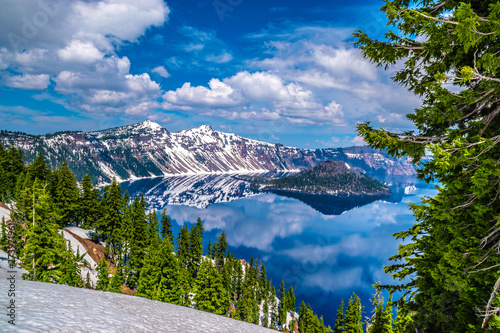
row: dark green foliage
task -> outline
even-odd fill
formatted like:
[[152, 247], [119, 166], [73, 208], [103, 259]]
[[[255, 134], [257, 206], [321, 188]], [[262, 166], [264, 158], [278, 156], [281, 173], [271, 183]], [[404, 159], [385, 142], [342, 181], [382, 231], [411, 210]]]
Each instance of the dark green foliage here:
[[43, 183], [48, 182], [51, 174], [51, 171], [46, 162], [43, 153], [40, 152], [32, 164], [28, 166], [27, 171], [27, 175], [29, 175], [29, 185], [36, 179]]
[[173, 247], [168, 238], [164, 238], [159, 247], [151, 248], [144, 260], [144, 265], [141, 271], [136, 292], [140, 296], [155, 300], [167, 302], [174, 304], [179, 304], [181, 295], [179, 269], [178, 259], [173, 252]]
[[190, 255], [190, 270], [194, 279], [195, 278], [200, 267], [201, 261], [203, 254], [203, 236], [204, 228], [202, 220], [199, 217], [196, 224], [191, 228], [189, 237], [190, 237], [189, 241]]
[[16, 197], [17, 193], [16, 191], [16, 187], [19, 176], [23, 173], [25, 168], [23, 162], [22, 151], [17, 149], [13, 147], [6, 149], [0, 144], [0, 201], [4, 202], [8, 202]]
[[81, 194], [80, 198], [78, 202], [79, 206], [79, 212], [78, 216], [83, 228], [88, 229], [96, 228], [98, 224], [97, 221], [100, 221], [102, 216], [102, 210], [100, 206], [101, 202], [101, 192], [97, 189], [95, 189], [90, 176], [91, 175], [85, 174], [81, 182]]
[[118, 263], [114, 274], [110, 282], [109, 289], [110, 292], [121, 293], [125, 279], [124, 277], [123, 270], [121, 263]]
[[201, 263], [195, 285], [195, 300], [197, 309], [217, 314], [226, 314], [228, 307], [228, 303], [227, 291], [224, 286], [222, 274], [216, 269], [210, 260], [205, 259]]
[[305, 192], [318, 194], [336, 192], [340, 194], [344, 193], [367, 194], [390, 194], [389, 189], [380, 182], [365, 175], [347, 168], [343, 162], [326, 161], [316, 166], [311, 169], [305, 170], [295, 175], [274, 179], [266, 183], [261, 187], [265, 190], [299, 190]]
[[343, 331], [344, 319], [344, 314], [343, 309], [344, 305], [344, 301], [342, 300], [337, 312], [337, 314], [335, 324], [333, 331], [335, 333], [340, 333]]
[[[403, 133], [393, 133], [364, 124], [358, 125], [358, 132], [372, 147], [385, 150], [393, 156], [408, 156], [416, 163], [420, 162], [419, 179], [439, 182], [438, 195], [410, 206], [417, 222], [411, 229], [394, 235], [405, 242], [391, 259], [397, 262], [385, 270], [406, 283], [396, 286], [387, 286], [391, 290], [404, 292], [415, 327], [420, 331], [459, 332], [495, 331], [499, 330], [498, 317], [491, 308], [487, 309], [488, 300], [497, 298], [493, 290], [499, 274], [491, 268], [499, 265], [498, 244], [500, 213], [500, 167], [498, 159], [500, 155], [499, 130], [500, 87], [498, 81], [500, 70], [500, 4], [497, 0], [474, 1], [415, 1], [386, 1], [382, 8], [394, 30], [387, 32], [383, 41], [372, 40], [364, 32], [356, 31], [357, 45], [368, 59], [386, 68], [398, 62], [400, 65], [393, 77], [394, 81], [406, 87], [421, 98], [422, 106], [407, 116], [414, 124], [417, 130]], [[431, 161], [422, 160], [426, 150], [434, 154]], [[445, 83], [456, 85], [449, 91]]]
[[31, 206], [17, 207], [16, 210], [23, 210], [19, 215], [25, 216], [27, 231], [25, 234], [26, 238], [22, 260], [25, 264], [25, 268], [28, 272], [23, 275], [24, 279], [56, 283], [60, 283], [64, 274], [65, 264], [68, 259], [67, 254], [66, 242], [58, 231], [56, 222], [59, 218], [55, 213], [55, 207], [51, 204], [50, 197], [46, 192], [44, 187], [40, 187], [40, 182], [36, 179], [31, 188], [24, 189], [20, 194], [28, 203], [31, 198]]
[[287, 309], [285, 301], [286, 301], [286, 291], [284, 282], [282, 279], [280, 286], [278, 294], [278, 299], [279, 297], [280, 301], [278, 308], [278, 316], [279, 314], [278, 323], [280, 325], [284, 325], [286, 322], [286, 317]]
[[363, 306], [362, 308], [361, 303], [359, 297], [355, 293], [349, 300], [349, 301], [345, 316], [343, 330], [344, 332], [357, 333], [363, 333], [362, 312]]
[[172, 225], [170, 217], [167, 214], [167, 212], [166, 207], [163, 211], [161, 216], [162, 218], [160, 222], [161, 226], [161, 235], [162, 239], [166, 238], [167, 237], [169, 238], [171, 243], [174, 244], [174, 234], [172, 230]]
[[110, 282], [109, 277], [110, 274], [109, 265], [105, 257], [103, 257], [99, 263], [98, 266], [97, 270], [98, 274], [98, 279], [96, 287], [96, 290], [108, 291], [109, 287]]
[[389, 299], [384, 310], [384, 304], [380, 289], [380, 284], [376, 286], [376, 293], [372, 301], [373, 305], [375, 306], [374, 313], [374, 320], [371, 324], [369, 329], [369, 333], [393, 333], [392, 322], [392, 294]]
[[49, 187], [52, 200], [57, 208], [58, 214], [60, 217], [59, 225], [62, 227], [66, 226], [78, 220], [79, 206], [78, 202], [79, 194], [76, 180], [66, 162], [64, 160], [61, 166], [52, 173], [49, 178]]
[[147, 231], [151, 246], [156, 246], [160, 243], [159, 226], [159, 221], [155, 210], [149, 212], [147, 216], [148, 224]]
[[7, 230], [8, 230], [7, 224], [4, 218], [5, 217], [2, 217], [1, 224], [1, 230], [0, 247], [3, 251], [7, 251], [8, 242], [8, 238], [7, 234], [8, 234]]
[[218, 270], [220, 270], [223, 265], [224, 261], [225, 256], [226, 258], [227, 242], [227, 236], [226, 234], [223, 230], [222, 233], [217, 237], [218, 241], [214, 243], [213, 248], [213, 257], [216, 261], [216, 265]]

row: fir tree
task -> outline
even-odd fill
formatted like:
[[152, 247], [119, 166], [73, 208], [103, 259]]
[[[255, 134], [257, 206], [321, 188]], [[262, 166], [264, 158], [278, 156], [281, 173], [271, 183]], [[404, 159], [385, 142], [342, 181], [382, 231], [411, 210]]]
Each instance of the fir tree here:
[[155, 246], [156, 246], [160, 243], [159, 230], [159, 221], [156, 213], [153, 209], [148, 215], [148, 233], [150, 241], [150, 245]]
[[404, 299], [402, 299], [402, 302], [399, 302], [400, 306], [398, 306], [395, 319], [394, 321], [393, 330], [396, 333], [405, 333], [409, 331], [416, 331], [413, 329], [410, 330], [412, 322], [412, 317], [408, 309], [408, 305], [406, 303]]
[[109, 277], [110, 273], [109, 269], [109, 265], [107, 261], [104, 256], [103, 257], [99, 263], [98, 266], [97, 270], [98, 274], [98, 279], [96, 287], [96, 291], [97, 290], [107, 291], [109, 288], [109, 284], [110, 282]]
[[362, 308], [361, 303], [359, 297], [355, 294], [352, 295], [354, 296], [350, 298], [346, 312], [344, 322], [344, 326], [343, 328], [344, 332], [363, 333], [363, 325], [361, 320], [362, 318]]
[[28, 174], [29, 176], [27, 180], [29, 182], [28, 186], [31, 186], [35, 179], [38, 179], [41, 183], [45, 183], [49, 181], [49, 178], [51, 174], [51, 169], [47, 166], [44, 155], [41, 151], [37, 156], [34, 161], [27, 169]]
[[176, 304], [181, 304], [181, 293], [180, 284], [179, 265], [178, 260], [173, 251], [174, 250], [169, 238], [164, 238], [158, 247], [151, 248], [144, 260], [144, 265], [141, 270], [136, 293], [140, 296], [155, 300]]
[[123, 269], [120, 261], [117, 266], [114, 274], [110, 282], [109, 289], [110, 292], [119, 293], [121, 293], [125, 279], [124, 280]]
[[339, 333], [343, 332], [344, 318], [344, 314], [343, 310], [344, 304], [343, 300], [342, 300], [337, 312], [337, 315], [333, 332], [335, 333]]
[[278, 296], [280, 300], [279, 307], [278, 305], [279, 319], [279, 325], [284, 325], [286, 322], [287, 313], [286, 300], [286, 291], [284, 282], [282, 279], [280, 286]]
[[[414, 124], [415, 131], [396, 133], [374, 128], [368, 123], [358, 125], [358, 134], [371, 146], [398, 157], [406, 156], [420, 165], [418, 176], [421, 180], [439, 182], [438, 195], [410, 206], [417, 223], [408, 230], [394, 235], [398, 238], [407, 240], [391, 258], [395, 263], [385, 269], [398, 280], [406, 283], [388, 288], [394, 291], [403, 291], [404, 295], [417, 294], [406, 300], [414, 311], [413, 320], [420, 331], [463, 332], [489, 329], [498, 331], [500, 326], [493, 302], [498, 298], [499, 272], [490, 268], [500, 265], [498, 250], [500, 228], [498, 230], [500, 170], [498, 159], [500, 155], [499, 135], [500, 121], [500, 88], [498, 84], [500, 53], [499, 33], [500, 3], [494, 0], [435, 1], [387, 1], [381, 9], [387, 16], [391, 28], [382, 40], [371, 39], [360, 30], [354, 34], [363, 55], [378, 65], [387, 68], [394, 64], [401, 64], [393, 75], [393, 80], [419, 96], [423, 105], [407, 116]], [[427, 151], [433, 156], [431, 160], [424, 159]]]
[[90, 273], [91, 272], [87, 271], [85, 283], [85, 288], [88, 289], [92, 289], [92, 285], [90, 279]]
[[189, 245], [190, 251], [190, 265], [191, 265], [190, 269], [192, 273], [193, 278], [195, 279], [200, 266], [203, 253], [203, 236], [204, 228], [202, 220], [199, 217], [196, 224], [191, 228], [189, 237], [190, 237], [189, 241], [190, 247]]
[[60, 167], [51, 174], [49, 178], [49, 186], [52, 200], [57, 207], [58, 213], [61, 218], [59, 225], [62, 227], [69, 225], [77, 220], [79, 208], [78, 203], [79, 194], [76, 180], [65, 160], [63, 161]]
[[[305, 333], [306, 331], [307, 312], [307, 308], [305, 303], [306, 302], [302, 301], [299, 310], [299, 330], [301, 333]], [[337, 333], [339, 332], [334, 332]]]
[[162, 239], [166, 238], [167, 237], [169, 238], [171, 243], [174, 244], [174, 234], [172, 228], [172, 223], [170, 218], [167, 214], [167, 212], [166, 208], [164, 208], [161, 216], [161, 220], [160, 225], [161, 223], [161, 235]]
[[100, 204], [101, 198], [101, 194], [99, 190], [95, 189], [89, 174], [85, 174], [81, 182], [81, 196], [79, 200], [79, 219], [81, 222], [83, 228], [88, 229], [96, 228], [98, 226], [98, 222], [101, 218], [101, 209]]
[[227, 296], [227, 292], [224, 286], [221, 273], [217, 271], [210, 260], [206, 259], [202, 261], [196, 282], [195, 302], [197, 309], [221, 315], [226, 313], [229, 304]]
[[1, 225], [1, 229], [0, 248], [5, 251], [6, 251], [8, 246], [7, 226], [7, 224], [3, 216], [2, 218]]
[[31, 188], [27, 188], [21, 192], [21, 196], [26, 198], [31, 198], [32, 202], [31, 206], [23, 207], [26, 211], [20, 214], [26, 217], [27, 224], [26, 241], [22, 260], [25, 264], [25, 268], [28, 272], [23, 275], [23, 278], [36, 281], [57, 283], [60, 282], [64, 272], [63, 268], [67, 258], [66, 253], [66, 243], [61, 235], [57, 231], [57, 226], [56, 222], [58, 218], [52, 205], [49, 196], [46, 192], [44, 187], [39, 187], [40, 182], [36, 179]]
[[392, 294], [384, 310], [384, 304], [382, 296], [381, 297], [380, 283], [374, 287], [376, 287], [376, 293], [372, 301], [374, 307], [374, 320], [371, 324], [369, 329], [369, 333], [392, 333]]
[[211, 259], [212, 257], [212, 246], [210, 236], [209, 239], [207, 247], [207, 253], [206, 257]]
[[263, 318], [262, 325], [267, 328], [269, 327], [269, 305], [268, 298], [266, 297], [264, 298], [263, 307]]

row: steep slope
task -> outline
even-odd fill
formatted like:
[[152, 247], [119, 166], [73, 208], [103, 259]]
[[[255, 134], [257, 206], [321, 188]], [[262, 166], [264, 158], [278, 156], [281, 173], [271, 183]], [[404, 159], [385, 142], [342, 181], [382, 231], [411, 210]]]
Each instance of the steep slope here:
[[[209, 313], [188, 308], [150, 300], [138, 297], [53, 284], [21, 280], [22, 271], [18, 269], [13, 280], [16, 291], [15, 297], [7, 297], [9, 288], [8, 283], [0, 283], [0, 293], [4, 295], [5, 305], [12, 299], [15, 305], [15, 326], [7, 323], [10, 318], [4, 315], [4, 320], [0, 326], [0, 332], [178, 332], [273, 332], [271, 330], [258, 326]], [[4, 281], [13, 275], [8, 272], [7, 260], [5, 252], [0, 251], [0, 279]]]
[[11, 144], [23, 150], [25, 161], [32, 162], [39, 151], [44, 153], [51, 168], [59, 166], [62, 160], [66, 160], [78, 179], [88, 172], [98, 183], [109, 182], [114, 176], [120, 181], [157, 176], [222, 173], [240, 173], [300, 170], [312, 167], [326, 160], [338, 160], [357, 163], [369, 173], [374, 172], [382, 174], [415, 174], [413, 166], [403, 160], [394, 161], [382, 153], [366, 148], [348, 148], [309, 150], [267, 143], [213, 130], [210, 126], [203, 125], [194, 129], [171, 133], [163, 127], [151, 121], [145, 121], [137, 124], [92, 132], [62, 132], [38, 136], [4, 131], [0, 132], [0, 144], [7, 146]]

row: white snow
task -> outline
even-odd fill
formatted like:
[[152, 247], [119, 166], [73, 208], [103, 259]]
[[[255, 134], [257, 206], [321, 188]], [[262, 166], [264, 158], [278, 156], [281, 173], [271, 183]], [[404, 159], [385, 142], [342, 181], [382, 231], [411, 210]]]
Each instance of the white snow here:
[[1, 223], [3, 217], [5, 220], [6, 221], [10, 220], [10, 210], [3, 207], [0, 207], [0, 221]]
[[[72, 250], [75, 254], [86, 255], [82, 258], [89, 264], [90, 267], [82, 267], [80, 273], [83, 279], [86, 279], [88, 273], [90, 282], [92, 286], [96, 286], [97, 282], [97, 276], [98, 274], [96, 269], [98, 265], [87, 252], [82, 244], [74, 237], [69, 233], [63, 229], [63, 235], [65, 239], [69, 241]], [[65, 228], [72, 232], [76, 235], [81, 237], [88, 240], [88, 231], [84, 229], [76, 227], [69, 227]]]
[[5, 252], [0, 252], [0, 279], [4, 282], [0, 283], [1, 305], [5, 312], [10, 298], [15, 300], [15, 326], [7, 323], [8, 317], [4, 314], [1, 319], [0, 332], [128, 332], [132, 333], [151, 332], [229, 332], [233, 333], [246, 332], [272, 332], [272, 330], [209, 313], [138, 297], [86, 289], [82, 289], [47, 283], [25, 281], [21, 279], [21, 269], [16, 270], [14, 283], [16, 291], [14, 298], [6, 297], [9, 286], [5, 281], [10, 275]]

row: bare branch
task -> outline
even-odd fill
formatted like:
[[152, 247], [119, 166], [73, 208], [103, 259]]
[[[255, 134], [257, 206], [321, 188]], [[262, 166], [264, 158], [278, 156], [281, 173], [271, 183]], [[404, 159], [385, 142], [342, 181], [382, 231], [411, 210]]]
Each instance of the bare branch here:
[[500, 287], [500, 277], [499, 277], [496, 282], [494, 286], [493, 292], [491, 293], [490, 298], [487, 305], [485, 312], [485, 317], [482, 324], [482, 328], [486, 328], [486, 327], [488, 324], [489, 318], [491, 315], [491, 307], [493, 302], [496, 297], [497, 294]]

